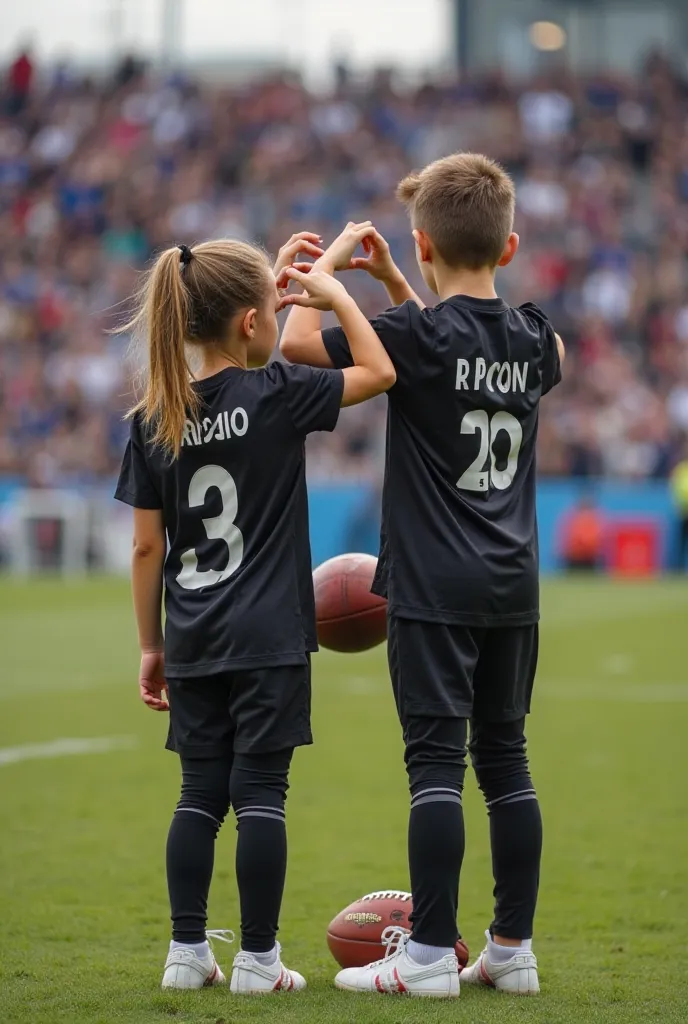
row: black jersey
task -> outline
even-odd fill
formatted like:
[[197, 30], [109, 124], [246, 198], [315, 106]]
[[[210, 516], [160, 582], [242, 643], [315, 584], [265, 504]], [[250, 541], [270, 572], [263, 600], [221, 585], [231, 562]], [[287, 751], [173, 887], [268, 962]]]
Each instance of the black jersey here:
[[307, 652], [317, 650], [305, 472], [304, 440], [307, 433], [336, 427], [343, 389], [343, 374], [337, 370], [321, 370], [274, 363], [257, 371], [229, 368], [195, 384], [203, 404], [197, 421], [187, 420], [179, 458], [172, 460], [150, 444], [138, 419], [134, 418], [115, 497], [138, 508], [162, 509], [169, 547], [165, 563], [165, 673], [171, 677], [204, 676], [232, 669], [306, 663]]
[[[388, 394], [386, 465], [383, 494], [380, 557], [373, 591], [388, 597], [390, 611], [398, 616], [442, 623], [487, 626], [526, 625], [539, 618], [538, 551], [535, 498], [536, 473], [535, 456], [539, 399], [561, 379], [555, 335], [545, 315], [532, 303], [513, 309], [501, 300], [455, 296], [423, 311], [411, 300], [371, 322], [397, 369], [397, 382]], [[346, 336], [340, 327], [323, 331], [323, 340], [334, 367], [350, 366], [351, 358]]]

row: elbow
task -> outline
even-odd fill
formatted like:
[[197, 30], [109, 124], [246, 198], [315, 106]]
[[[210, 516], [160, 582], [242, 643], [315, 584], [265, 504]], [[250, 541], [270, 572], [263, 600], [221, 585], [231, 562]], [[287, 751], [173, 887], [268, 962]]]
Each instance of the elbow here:
[[143, 560], [164, 557], [165, 551], [165, 543], [159, 539], [135, 539], [133, 543], [133, 549], [132, 553], [133, 559], [138, 561]]
[[556, 341], [560, 365], [563, 365], [566, 356], [566, 352], [564, 343], [561, 337], [557, 334], [555, 334]]
[[382, 388], [385, 392], [391, 389], [396, 382], [397, 378], [396, 372], [393, 366], [390, 367], [383, 376], [383, 383]]
[[299, 347], [298, 340], [292, 337], [283, 335], [280, 340], [279, 347], [281, 353], [286, 360], [293, 363], [298, 361]]

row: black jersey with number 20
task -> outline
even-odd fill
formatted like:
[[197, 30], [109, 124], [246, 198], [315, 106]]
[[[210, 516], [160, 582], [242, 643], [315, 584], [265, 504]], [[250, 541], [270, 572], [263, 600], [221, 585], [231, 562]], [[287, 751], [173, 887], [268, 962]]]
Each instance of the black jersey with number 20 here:
[[[545, 315], [532, 303], [513, 309], [501, 300], [455, 296], [432, 308], [421, 309], [412, 301], [390, 310], [372, 322], [397, 371], [397, 382], [388, 394], [387, 443], [380, 554], [374, 591], [388, 597], [391, 614], [423, 621], [480, 626], [528, 625], [539, 617], [537, 534], [535, 500], [535, 454], [539, 399], [561, 379], [555, 335]], [[335, 368], [352, 364], [347, 339], [341, 327], [323, 331], [324, 344]]]
[[343, 374], [337, 370], [321, 370], [273, 363], [260, 370], [227, 369], [195, 384], [202, 403], [198, 421], [187, 420], [180, 456], [172, 461], [149, 442], [138, 418], [134, 418], [115, 497], [137, 508], [162, 510], [169, 546], [164, 569], [165, 591], [165, 674], [172, 678], [204, 676], [231, 670], [306, 663], [307, 652], [317, 650], [309, 538], [304, 446], [305, 435], [313, 431], [335, 429], [343, 390]]

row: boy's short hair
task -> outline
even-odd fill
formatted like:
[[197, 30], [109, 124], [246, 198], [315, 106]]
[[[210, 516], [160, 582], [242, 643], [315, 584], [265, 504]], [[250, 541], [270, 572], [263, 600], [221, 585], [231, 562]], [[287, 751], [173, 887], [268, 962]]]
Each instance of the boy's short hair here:
[[497, 265], [513, 227], [515, 204], [515, 188], [511, 178], [498, 163], [481, 154], [457, 153], [432, 162], [421, 171], [411, 173], [398, 184], [396, 196], [409, 210], [413, 226], [427, 233], [442, 260], [449, 266], [476, 269], [488, 266], [493, 268]]

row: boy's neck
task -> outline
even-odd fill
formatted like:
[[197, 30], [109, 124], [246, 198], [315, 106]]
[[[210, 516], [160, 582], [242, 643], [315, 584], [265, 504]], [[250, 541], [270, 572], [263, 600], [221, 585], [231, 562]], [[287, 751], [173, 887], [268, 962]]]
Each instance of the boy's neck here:
[[435, 281], [439, 298], [443, 301], [454, 295], [464, 295], [484, 299], [493, 299], [498, 297], [494, 286], [494, 269], [484, 268], [477, 270], [463, 268], [455, 269], [447, 267], [435, 266]]

